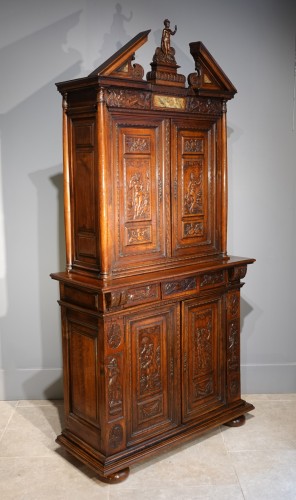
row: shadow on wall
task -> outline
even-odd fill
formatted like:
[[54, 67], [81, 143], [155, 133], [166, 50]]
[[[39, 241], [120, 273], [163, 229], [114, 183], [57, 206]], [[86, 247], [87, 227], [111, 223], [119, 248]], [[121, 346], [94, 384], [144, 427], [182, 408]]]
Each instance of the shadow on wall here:
[[75, 50], [63, 51], [68, 31], [79, 23], [81, 12], [77, 12], [0, 50], [0, 63], [2, 71], [1, 89], [7, 93], [6, 108], [0, 117], [2, 147], [1, 152], [2, 177], [5, 188], [3, 195], [3, 208], [5, 216], [6, 271], [7, 309], [0, 321], [1, 331], [2, 380], [0, 379], [1, 399], [32, 399], [62, 397], [60, 329], [59, 312], [56, 302], [57, 292], [49, 277], [49, 273], [65, 268], [62, 199], [62, 165], [47, 166], [57, 155], [61, 157], [61, 101], [54, 82], [75, 78], [80, 74], [81, 54]]
[[[62, 397], [62, 367], [60, 312], [57, 302], [58, 296], [58, 285], [50, 279], [49, 273], [65, 270], [62, 163], [56, 162], [57, 155], [62, 160], [62, 125], [61, 98], [55, 87], [56, 82], [77, 78], [81, 75], [82, 54], [67, 45], [68, 32], [80, 23], [81, 10], [0, 50], [1, 78], [1, 93], [6, 96], [0, 115], [0, 128], [2, 143], [1, 160], [3, 184], [5, 188], [3, 195], [3, 208], [5, 216], [5, 224], [7, 308], [0, 321], [1, 331], [0, 355], [2, 359], [2, 372], [0, 369], [0, 399], [37, 399]], [[117, 4], [110, 31], [104, 38], [100, 53], [104, 60], [131, 38], [125, 31], [124, 24], [132, 19], [132, 13], [124, 14], [121, 5]]]

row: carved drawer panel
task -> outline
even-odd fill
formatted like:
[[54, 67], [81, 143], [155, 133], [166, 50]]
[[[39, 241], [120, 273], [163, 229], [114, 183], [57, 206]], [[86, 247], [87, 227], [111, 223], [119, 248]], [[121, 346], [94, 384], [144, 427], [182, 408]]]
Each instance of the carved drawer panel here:
[[125, 307], [129, 307], [135, 305], [152, 302], [160, 299], [160, 286], [157, 282], [157, 284], [151, 284], [119, 290], [114, 291], [105, 293], [105, 301], [106, 309], [109, 310]]
[[225, 275], [223, 270], [217, 270], [219, 271], [209, 272], [205, 273], [200, 276], [200, 288], [201, 290], [215, 287], [223, 285], [225, 282]]
[[197, 287], [198, 285], [196, 276], [189, 277], [167, 281], [161, 284], [162, 292], [162, 297], [167, 298], [192, 295], [197, 293]]

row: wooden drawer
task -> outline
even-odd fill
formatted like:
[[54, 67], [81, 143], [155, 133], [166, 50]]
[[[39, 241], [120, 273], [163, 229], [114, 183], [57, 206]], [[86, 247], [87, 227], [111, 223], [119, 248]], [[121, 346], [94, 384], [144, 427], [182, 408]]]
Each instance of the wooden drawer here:
[[213, 271], [200, 275], [200, 290], [208, 289], [220, 286], [224, 284], [225, 282], [225, 274], [223, 270], [219, 270], [217, 271]]
[[130, 307], [136, 305], [152, 302], [160, 299], [160, 286], [158, 283], [150, 284], [128, 288], [105, 293], [105, 301], [106, 309], [109, 310], [125, 307]]
[[198, 284], [197, 275], [188, 277], [166, 281], [161, 284], [162, 298], [164, 299], [182, 296], [190, 296], [196, 294], [198, 290]]

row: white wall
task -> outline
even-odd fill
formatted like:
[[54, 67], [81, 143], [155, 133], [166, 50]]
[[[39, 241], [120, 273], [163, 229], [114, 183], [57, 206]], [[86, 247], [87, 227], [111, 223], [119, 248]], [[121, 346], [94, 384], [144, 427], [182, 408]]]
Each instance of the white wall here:
[[138, 51], [136, 60], [148, 71], [156, 45], [159, 45], [163, 21], [167, 17], [179, 28], [172, 41], [182, 73], [186, 75], [195, 70], [188, 43], [201, 39], [238, 89], [238, 95], [228, 104], [229, 146], [229, 254], [258, 258], [257, 262], [249, 268], [242, 294], [242, 358], [243, 390], [250, 392], [296, 392], [296, 341], [294, 315], [296, 304], [294, 255], [296, 240], [296, 209], [295, 196], [296, 174], [296, 133], [293, 129], [293, 106], [296, 8], [294, 0], [151, 0], [144, 2], [133, 0], [72, 0], [12, 0], [0, 6], [0, 340], [0, 399], [58, 397], [62, 396], [60, 324], [57, 283], [50, 280], [49, 273], [65, 269], [62, 208], [61, 98], [55, 88], [54, 82], [85, 76], [131, 38], [141, 31], [151, 29], [148, 43]]

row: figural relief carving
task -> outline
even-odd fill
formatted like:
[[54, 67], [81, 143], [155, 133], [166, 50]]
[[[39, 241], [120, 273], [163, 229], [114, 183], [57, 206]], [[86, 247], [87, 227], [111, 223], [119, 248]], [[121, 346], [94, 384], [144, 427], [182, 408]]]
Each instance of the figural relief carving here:
[[110, 448], [115, 449], [119, 447], [122, 442], [123, 438], [123, 429], [121, 425], [120, 424], [116, 424], [110, 429], [109, 434], [109, 444]]
[[155, 326], [142, 329], [139, 336], [139, 391], [140, 395], [152, 393], [161, 388], [161, 357], [160, 334], [160, 325]]
[[194, 371], [195, 375], [199, 374], [201, 370], [204, 371], [210, 370], [212, 367], [212, 348], [213, 336], [212, 315], [212, 311], [210, 310], [205, 311], [205, 312], [195, 315], [195, 323], [196, 327], [194, 331]]
[[203, 210], [203, 201], [202, 178], [202, 170], [201, 163], [196, 161], [186, 161], [183, 168], [184, 170], [184, 215], [201, 214]]
[[122, 400], [123, 394], [121, 379], [122, 374], [121, 373], [119, 365], [119, 356], [109, 356], [107, 359], [107, 368], [108, 390], [108, 396], [109, 416], [112, 417], [122, 415], [123, 408], [123, 404]]
[[235, 320], [230, 322], [228, 328], [228, 370], [233, 371], [239, 371], [240, 361], [239, 337], [240, 331], [239, 320]]
[[130, 220], [144, 219], [150, 217], [150, 177], [148, 169], [144, 174], [140, 171], [135, 172], [130, 178], [129, 182], [127, 186], [127, 219]]
[[240, 297], [239, 292], [234, 292], [228, 295], [228, 307], [229, 313], [231, 317], [236, 317], [239, 313], [240, 301]]
[[112, 323], [109, 328], [107, 334], [108, 346], [114, 349], [118, 348], [121, 342], [122, 338], [122, 334], [120, 326], [118, 323]]

